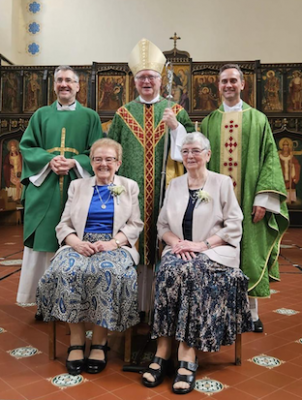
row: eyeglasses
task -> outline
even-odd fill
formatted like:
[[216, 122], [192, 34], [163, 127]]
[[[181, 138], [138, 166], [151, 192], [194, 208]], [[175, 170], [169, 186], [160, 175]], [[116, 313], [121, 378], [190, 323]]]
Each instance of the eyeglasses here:
[[135, 79], [141, 81], [139, 82], [143, 82], [147, 80], [151, 82], [153, 82], [158, 78], [159, 78], [158, 74], [157, 76], [153, 75], [143, 75], [141, 76], [135, 77]]
[[193, 156], [200, 156], [203, 151], [208, 149], [204, 148], [202, 149], [194, 148], [192, 149], [185, 149], [181, 150], [181, 153], [183, 157], [184, 157], [188, 156], [190, 152], [191, 152]]
[[66, 84], [77, 83], [77, 81], [70, 78], [59, 78], [61, 77], [57, 78], [55, 82], [60, 84], [64, 82], [64, 80]]
[[103, 162], [103, 160], [106, 164], [110, 164], [117, 160], [117, 158], [115, 157], [104, 157], [106, 158], [98, 157], [92, 157], [92, 161], [97, 164], [99, 164]]

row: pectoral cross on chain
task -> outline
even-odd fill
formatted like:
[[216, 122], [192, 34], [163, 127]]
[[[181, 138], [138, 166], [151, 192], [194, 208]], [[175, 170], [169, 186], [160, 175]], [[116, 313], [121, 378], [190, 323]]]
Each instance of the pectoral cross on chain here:
[[[76, 150], [76, 149], [68, 147], [65, 147], [66, 135], [66, 129], [67, 128], [63, 127], [61, 133], [61, 140], [60, 147], [55, 147], [48, 150], [47, 151], [47, 152], [52, 153], [56, 151], [59, 151], [61, 156], [65, 156], [65, 152], [71, 152], [77, 155], [80, 153]], [[64, 176], [60, 174], [59, 183], [61, 199], [61, 206], [63, 202], [63, 192]]]

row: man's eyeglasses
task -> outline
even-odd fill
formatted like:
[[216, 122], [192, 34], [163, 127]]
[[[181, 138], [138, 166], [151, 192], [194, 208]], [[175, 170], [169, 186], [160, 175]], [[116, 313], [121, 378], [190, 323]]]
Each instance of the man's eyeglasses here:
[[69, 84], [77, 82], [77, 81], [70, 78], [59, 78], [61, 77], [57, 78], [55, 82], [60, 84], [64, 82], [64, 80], [66, 84]]
[[203, 151], [208, 149], [205, 148], [201, 149], [195, 148], [193, 149], [182, 149], [181, 152], [182, 156], [184, 157], [188, 156], [190, 152], [191, 152], [193, 156], [200, 156]]
[[103, 160], [106, 164], [110, 164], [117, 160], [117, 158], [115, 157], [104, 157], [106, 158], [98, 157], [92, 157], [92, 161], [97, 164], [99, 164], [103, 162]]
[[154, 82], [158, 77], [159, 79], [159, 76], [153, 75], [143, 75], [141, 76], [135, 77], [135, 79], [141, 81], [139, 82], [143, 82], [147, 80], [151, 82]]

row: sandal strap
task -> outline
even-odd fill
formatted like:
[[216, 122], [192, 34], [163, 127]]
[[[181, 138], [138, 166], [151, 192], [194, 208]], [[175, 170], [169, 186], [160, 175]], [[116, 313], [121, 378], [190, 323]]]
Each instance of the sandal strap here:
[[103, 350], [105, 353], [110, 350], [110, 346], [109, 348], [108, 343], [104, 344], [106, 345], [94, 344], [92, 344], [90, 348], [90, 351], [94, 349], [99, 350]]
[[[198, 368], [198, 364], [193, 362], [181, 361], [179, 363], [178, 369], [183, 368], [188, 370], [194, 373], [195, 372], [196, 372]], [[191, 375], [187, 375], [185, 376], [189, 376]]]
[[176, 383], [181, 382], [185, 382], [191, 384], [195, 379], [195, 375], [194, 373], [189, 375], [184, 375], [177, 373], [177, 374], [174, 380], [173, 385]]
[[85, 349], [85, 344], [83, 345], [73, 345], [69, 347], [67, 351], [68, 353], [68, 355], [71, 351], [76, 350], [82, 350], [84, 353]]
[[151, 363], [155, 363], [159, 365], [160, 367], [160, 369], [166, 367], [169, 360], [166, 360], [160, 357], [154, 356], [151, 362]]

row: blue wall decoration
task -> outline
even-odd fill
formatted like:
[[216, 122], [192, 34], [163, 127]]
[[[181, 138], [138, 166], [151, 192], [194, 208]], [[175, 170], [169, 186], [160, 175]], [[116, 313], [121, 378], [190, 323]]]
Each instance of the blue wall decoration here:
[[37, 44], [33, 42], [34, 43], [29, 44], [28, 47], [28, 52], [33, 55], [34, 55], [38, 54], [40, 50], [40, 46]]
[[39, 3], [36, 1], [35, 1], [29, 4], [29, 10], [30, 12], [35, 14], [39, 12], [40, 12], [41, 7], [40, 3]]

